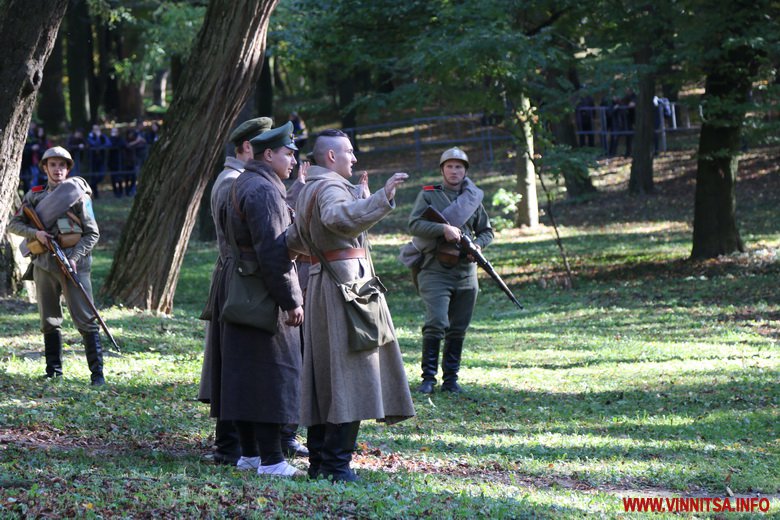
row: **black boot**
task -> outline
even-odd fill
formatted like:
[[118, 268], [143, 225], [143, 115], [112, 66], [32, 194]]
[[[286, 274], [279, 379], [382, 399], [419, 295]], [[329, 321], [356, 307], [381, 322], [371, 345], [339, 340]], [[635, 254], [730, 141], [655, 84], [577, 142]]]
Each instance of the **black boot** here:
[[298, 441], [296, 437], [298, 426], [297, 424], [285, 424], [281, 426], [280, 434], [281, 438], [281, 445], [282, 451], [286, 458], [290, 459], [298, 457], [305, 458], [309, 456], [309, 452], [305, 446]]
[[82, 333], [86, 356], [91, 375], [91, 386], [100, 386], [105, 384], [105, 380], [103, 374], [103, 368], [102, 347], [99, 332], [94, 331]]
[[60, 330], [55, 330], [55, 331], [44, 334], [45, 355], [46, 367], [46, 378], [61, 377], [62, 375], [62, 340]]
[[215, 430], [215, 450], [213, 454], [212, 459], [215, 464], [221, 464], [235, 466], [241, 454], [239, 435], [232, 421], [217, 420]]
[[323, 424], [308, 427], [307, 432], [307, 443], [309, 455], [309, 463], [308, 476], [313, 479], [317, 478], [319, 475], [322, 462], [322, 451], [325, 439], [326, 426]]
[[464, 338], [454, 338], [445, 341], [442, 362], [443, 380], [442, 391], [458, 393], [462, 391], [461, 387], [457, 384], [458, 377], [458, 373], [460, 366], [462, 350]]
[[352, 455], [356, 448], [356, 441], [360, 424], [359, 420], [351, 423], [335, 424], [326, 423], [324, 442], [322, 450], [322, 460], [319, 475], [334, 481], [353, 482], [360, 479], [350, 467]]
[[438, 363], [440, 344], [440, 339], [429, 337], [424, 337], [423, 342], [421, 367], [422, 369], [422, 382], [416, 391], [426, 394], [432, 394], [436, 382], [435, 378], [438, 368]]

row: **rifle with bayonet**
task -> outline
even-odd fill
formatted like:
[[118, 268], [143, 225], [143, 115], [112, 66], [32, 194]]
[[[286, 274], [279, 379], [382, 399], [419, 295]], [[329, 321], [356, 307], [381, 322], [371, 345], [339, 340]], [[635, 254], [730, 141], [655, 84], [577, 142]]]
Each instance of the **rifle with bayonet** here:
[[[519, 309], [523, 309], [523, 307], [506, 284], [496, 272], [491, 264], [466, 234], [461, 233], [461, 237], [456, 246], [464, 253], [471, 256], [477, 264], [480, 267], [494, 280], [499, 287]], [[444, 224], [451, 225], [441, 213], [431, 206], [428, 206], [421, 216], [429, 221]]]
[[[73, 267], [57, 241], [53, 238], [49, 238], [46, 242], [46, 247], [54, 258], [60, 268], [66, 279], [71, 281], [79, 290], [82, 294], [87, 302], [94, 316], [91, 320], [97, 320], [103, 330], [117, 352], [121, 352], [119, 347], [104, 321], [100, 316], [98, 311], [86, 290], [78, 278]], [[47, 231], [35, 210], [27, 204], [22, 206], [23, 212], [38, 230]]]

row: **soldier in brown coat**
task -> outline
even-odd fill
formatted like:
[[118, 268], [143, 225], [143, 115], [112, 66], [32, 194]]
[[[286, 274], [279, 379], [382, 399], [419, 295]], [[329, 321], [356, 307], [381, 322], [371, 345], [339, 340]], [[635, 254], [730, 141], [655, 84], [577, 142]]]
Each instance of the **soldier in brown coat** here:
[[[302, 382], [301, 424], [308, 426], [307, 442], [310, 453], [309, 476], [352, 482], [358, 478], [349, 466], [355, 446], [361, 420], [375, 419], [390, 424], [412, 417], [415, 413], [397, 340], [370, 350], [355, 352], [348, 349], [347, 322], [344, 299], [334, 281], [320, 263], [312, 258], [305, 305], [307, 315], [304, 327], [304, 356]], [[314, 146], [314, 156], [317, 166], [311, 166], [296, 205], [296, 222], [287, 232], [287, 244], [293, 251], [312, 256], [305, 243], [310, 243], [321, 252], [341, 281], [346, 282], [370, 276], [374, 268], [367, 253], [367, 230], [393, 210], [396, 187], [408, 177], [405, 173], [395, 173], [382, 188], [367, 198], [359, 198], [349, 180], [356, 160], [348, 137], [340, 130], [321, 132]]]

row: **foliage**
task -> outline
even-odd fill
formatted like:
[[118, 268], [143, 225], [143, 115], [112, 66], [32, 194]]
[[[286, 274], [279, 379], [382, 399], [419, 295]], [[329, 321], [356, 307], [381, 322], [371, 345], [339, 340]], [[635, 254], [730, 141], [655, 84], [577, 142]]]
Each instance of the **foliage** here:
[[513, 191], [509, 191], [502, 187], [495, 192], [491, 200], [491, 204], [494, 212], [491, 212], [491, 225], [497, 231], [509, 228], [513, 226], [513, 217], [518, 203], [523, 196]]
[[[418, 417], [390, 428], [366, 421], [361, 430], [355, 465], [364, 482], [354, 485], [271, 480], [202, 462], [213, 440], [213, 425], [204, 406], [195, 402], [204, 334], [198, 315], [206, 294], [215, 251], [213, 244], [191, 243], [176, 298], [178, 311], [169, 317], [116, 306], [103, 313], [123, 348], [122, 356], [111, 353], [106, 358], [107, 387], [91, 390], [79, 337], [69, 318], [65, 324], [65, 378], [57, 381], [39, 380], [42, 364], [36, 307], [16, 300], [0, 299], [0, 517], [75, 516], [113, 518], [163, 517], [322, 518], [537, 518], [624, 517], [621, 496], [723, 496], [727, 488], [738, 495], [769, 496], [776, 516], [779, 502], [780, 354], [780, 309], [775, 286], [780, 272], [780, 231], [775, 217], [780, 195], [776, 167], [779, 151], [763, 149], [745, 155], [746, 168], [737, 194], [754, 202], [740, 211], [752, 244], [751, 252], [700, 263], [685, 261], [690, 240], [691, 152], [660, 160], [659, 195], [641, 207], [625, 196], [626, 173], [613, 165], [598, 172], [601, 192], [591, 201], [556, 207], [579, 280], [572, 290], [559, 289], [561, 266], [555, 261], [553, 239], [547, 231], [525, 236], [516, 231], [501, 232], [485, 253], [528, 309], [519, 314], [485, 276], [465, 350], [461, 381], [468, 392], [460, 398], [437, 392], [430, 398], [414, 394]], [[396, 261], [397, 249], [409, 237], [384, 231], [402, 228], [418, 188], [408, 185], [398, 192], [399, 208], [371, 232], [377, 270], [390, 288], [389, 300], [410, 383], [418, 379], [421, 307], [406, 270]], [[130, 206], [127, 200], [100, 199], [94, 204], [104, 237], [94, 262], [94, 282], [99, 287], [108, 270], [118, 229]], [[473, 173], [488, 197], [512, 187], [513, 177], [492, 171]]]

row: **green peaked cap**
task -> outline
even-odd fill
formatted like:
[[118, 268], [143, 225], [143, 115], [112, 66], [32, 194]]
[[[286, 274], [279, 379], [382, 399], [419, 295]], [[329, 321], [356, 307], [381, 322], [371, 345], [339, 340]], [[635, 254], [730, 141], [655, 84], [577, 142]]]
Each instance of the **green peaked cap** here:
[[292, 122], [288, 122], [283, 125], [264, 132], [250, 140], [255, 155], [262, 153], [266, 149], [276, 149], [284, 146], [293, 150], [299, 150], [294, 143], [293, 126]]

